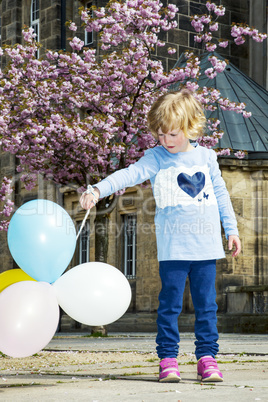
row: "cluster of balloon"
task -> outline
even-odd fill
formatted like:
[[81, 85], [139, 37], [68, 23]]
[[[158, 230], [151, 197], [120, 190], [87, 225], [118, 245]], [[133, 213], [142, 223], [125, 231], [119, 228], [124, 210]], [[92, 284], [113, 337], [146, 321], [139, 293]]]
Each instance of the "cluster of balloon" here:
[[48, 344], [56, 332], [59, 321], [59, 305], [71, 317], [77, 321], [92, 326], [109, 324], [122, 316], [129, 306], [131, 299], [131, 291], [129, 283], [123, 274], [117, 269], [108, 264], [95, 262], [81, 264], [64, 273], [72, 258], [76, 247], [76, 234], [74, 224], [71, 218], [63, 208], [51, 201], [38, 199], [24, 204], [16, 211], [11, 220], [8, 231], [8, 244], [11, 254], [20, 268], [6, 271], [0, 274], [0, 351], [12, 357], [26, 357], [38, 352]]

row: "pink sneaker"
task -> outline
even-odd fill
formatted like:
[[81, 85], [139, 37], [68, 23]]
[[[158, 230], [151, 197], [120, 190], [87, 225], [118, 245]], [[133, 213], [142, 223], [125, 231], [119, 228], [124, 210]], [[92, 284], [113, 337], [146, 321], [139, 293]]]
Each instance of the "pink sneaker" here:
[[178, 368], [177, 358], [165, 358], [160, 361], [159, 366], [159, 381], [162, 382], [178, 382], [181, 380], [180, 375]]
[[204, 356], [198, 360], [197, 365], [197, 379], [201, 381], [206, 382], [210, 381], [215, 382], [215, 381], [219, 382], [223, 381], [223, 376], [221, 372], [219, 370], [216, 360], [211, 356]]

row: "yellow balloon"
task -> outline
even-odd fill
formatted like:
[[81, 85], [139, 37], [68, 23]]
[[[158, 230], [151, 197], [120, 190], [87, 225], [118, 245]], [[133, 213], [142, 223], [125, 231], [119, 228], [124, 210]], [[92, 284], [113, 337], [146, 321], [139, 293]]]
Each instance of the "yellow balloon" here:
[[11, 269], [0, 273], [0, 291], [1, 293], [4, 289], [13, 284], [22, 281], [37, 281], [31, 277], [27, 274], [21, 269]]

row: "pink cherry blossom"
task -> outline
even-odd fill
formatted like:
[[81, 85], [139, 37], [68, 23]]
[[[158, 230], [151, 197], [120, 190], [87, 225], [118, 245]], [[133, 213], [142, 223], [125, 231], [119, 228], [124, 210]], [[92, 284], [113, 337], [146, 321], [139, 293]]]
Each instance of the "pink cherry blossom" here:
[[205, 70], [204, 73], [211, 79], [215, 78], [217, 75], [217, 73], [214, 68], [209, 68]]
[[77, 37], [76, 37], [74, 38], [73, 39], [73, 40], [69, 42], [70, 45], [74, 51], [77, 50], [75, 51], [80, 51], [83, 47], [84, 46], [84, 42]]
[[195, 31], [199, 33], [200, 32], [202, 32], [204, 28], [204, 24], [202, 23], [200, 18], [198, 17], [200, 16], [195, 15], [192, 20], [191, 23], [191, 24], [195, 30]]
[[228, 148], [219, 150], [216, 152], [218, 156], [229, 156], [231, 154], [231, 150]]
[[216, 6], [215, 4], [210, 2], [211, 1], [207, 1], [206, 4], [207, 9], [210, 11], [214, 11], [214, 10]]
[[217, 47], [217, 45], [212, 43], [207, 43], [206, 46], [206, 50], [209, 52], [213, 52]]
[[176, 53], [177, 49], [175, 48], [173, 48], [169, 47], [168, 49], [168, 53], [171, 54], [172, 54]]
[[194, 37], [194, 41], [198, 43], [201, 43], [203, 40], [203, 36], [199, 34], [200, 35], [195, 35]]
[[219, 27], [218, 23], [216, 22], [213, 23], [209, 25], [211, 26], [209, 27], [210, 31], [218, 31]]
[[219, 47], [226, 48], [227, 47], [229, 43], [228, 40], [224, 41], [225, 40], [220, 40], [218, 44]]
[[31, 26], [28, 30], [23, 30], [23, 37], [26, 43], [27, 42], [32, 42], [36, 37], [36, 33], [35, 35], [34, 30]]
[[245, 37], [243, 36], [238, 36], [238, 37], [234, 39], [235, 44], [237, 45], [241, 45], [245, 43]]
[[75, 23], [73, 22], [71, 22], [69, 26], [69, 29], [72, 31], [77, 31], [77, 27]]
[[265, 33], [266, 34], [259, 33], [259, 31], [251, 28], [246, 24], [240, 23], [242, 24], [233, 24], [231, 30], [231, 35], [236, 39], [234, 39], [236, 44], [239, 45], [243, 44], [245, 41], [245, 36], [249, 36], [250, 37], [257, 42], [262, 42], [267, 38], [267, 34]]
[[224, 7], [220, 5], [221, 6], [215, 6], [213, 12], [214, 10], [214, 13], [218, 16], [224, 16], [225, 14], [225, 7]]
[[243, 151], [238, 151], [233, 154], [239, 159], [243, 159], [246, 155], [247, 154]]

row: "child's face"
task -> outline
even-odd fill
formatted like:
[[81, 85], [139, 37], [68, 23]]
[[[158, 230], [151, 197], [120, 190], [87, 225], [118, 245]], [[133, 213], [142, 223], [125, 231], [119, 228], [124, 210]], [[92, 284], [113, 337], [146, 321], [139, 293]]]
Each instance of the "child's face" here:
[[188, 138], [186, 138], [183, 131], [179, 129], [174, 130], [167, 132], [169, 133], [164, 134], [161, 129], [159, 129], [158, 134], [159, 141], [161, 145], [171, 153], [174, 154], [180, 152], [184, 152], [189, 151], [192, 147], [190, 143]]

